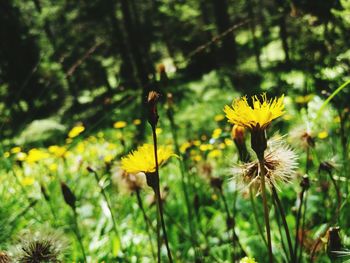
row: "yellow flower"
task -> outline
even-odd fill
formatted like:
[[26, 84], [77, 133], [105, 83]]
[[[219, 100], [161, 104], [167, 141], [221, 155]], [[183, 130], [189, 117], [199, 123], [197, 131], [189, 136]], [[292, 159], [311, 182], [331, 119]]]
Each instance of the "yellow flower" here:
[[53, 154], [57, 157], [64, 157], [66, 155], [67, 151], [68, 150], [64, 147], [55, 145], [53, 145], [48, 148], [49, 152]]
[[35, 180], [33, 177], [25, 177], [21, 179], [21, 184], [24, 186], [29, 186], [34, 184]]
[[49, 165], [49, 170], [52, 172], [56, 172], [58, 169], [58, 165], [55, 163], [53, 163]]
[[4, 157], [5, 158], [9, 158], [10, 156], [10, 152], [6, 151], [6, 153], [5, 151], [3, 155]]
[[156, 133], [157, 135], [161, 134], [163, 130], [160, 128], [156, 128]]
[[180, 147], [180, 151], [181, 153], [185, 153], [187, 149], [191, 147], [191, 143], [187, 142], [184, 142]]
[[212, 134], [212, 138], [214, 139], [218, 139], [222, 133], [222, 129], [221, 128], [218, 128], [214, 129], [214, 130]]
[[113, 155], [109, 154], [104, 157], [104, 162], [108, 164], [111, 163], [114, 157]]
[[222, 153], [220, 150], [216, 149], [211, 151], [210, 151], [208, 155], [209, 158], [214, 158], [219, 157], [223, 154]]
[[21, 152], [21, 147], [17, 146], [15, 148], [14, 146], [11, 150], [11, 153], [15, 154]]
[[[155, 172], [156, 169], [154, 153], [154, 146], [150, 144], [145, 144], [137, 148], [137, 150], [130, 153], [126, 156], [121, 159], [121, 168], [129, 173], [140, 173], [138, 172], [150, 173]], [[171, 156], [175, 156], [172, 149], [169, 147], [164, 146], [160, 146], [157, 150], [158, 160], [159, 166], [165, 163]]]
[[283, 115], [284, 113], [283, 94], [280, 98], [276, 98], [268, 100], [265, 93], [261, 95], [261, 100], [256, 96], [252, 96], [252, 100], [253, 108], [248, 103], [246, 95], [240, 99], [234, 100], [231, 107], [227, 105], [225, 106], [224, 111], [230, 123], [235, 124], [251, 129], [265, 129], [271, 122], [273, 120]]
[[114, 128], [119, 129], [123, 128], [127, 126], [127, 123], [124, 121], [118, 121], [114, 123], [113, 126]]
[[222, 121], [225, 117], [223, 114], [219, 114], [215, 116], [214, 119], [216, 122]]
[[33, 163], [44, 159], [49, 158], [49, 154], [48, 153], [38, 149], [34, 148], [28, 152], [27, 158], [26, 156], [26, 161], [29, 163]]
[[319, 133], [318, 134], [318, 138], [320, 139], [324, 139], [328, 137], [328, 132], [327, 131], [323, 131]]
[[245, 257], [241, 259], [240, 262], [241, 263], [257, 263], [254, 258], [249, 257]]
[[68, 136], [70, 138], [74, 138], [78, 136], [80, 134], [85, 130], [85, 127], [83, 125], [79, 125], [74, 127], [69, 131]]
[[135, 119], [133, 122], [134, 125], [140, 125], [141, 124], [141, 120], [139, 119]]

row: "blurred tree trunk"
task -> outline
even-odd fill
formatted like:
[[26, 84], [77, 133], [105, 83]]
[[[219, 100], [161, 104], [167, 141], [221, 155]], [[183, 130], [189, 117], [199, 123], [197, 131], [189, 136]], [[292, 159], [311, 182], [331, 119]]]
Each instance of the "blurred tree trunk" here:
[[115, 12], [116, 8], [115, 5], [114, 0], [108, 0], [109, 10], [108, 16], [111, 22], [112, 28], [112, 49], [114, 53], [120, 55], [122, 63], [121, 67], [119, 71], [120, 76], [122, 79], [121, 85], [125, 85], [128, 87], [137, 86], [137, 81], [135, 81], [135, 75], [136, 77], [135, 71], [136, 71], [132, 62], [132, 58], [128, 47], [126, 43], [126, 38], [124, 33], [120, 26], [117, 18]]
[[132, 21], [132, 17], [130, 8], [128, 0], [121, 0], [121, 10], [122, 10], [124, 26], [126, 30], [127, 42], [130, 47], [131, 54], [135, 65], [139, 82], [142, 88], [141, 106], [140, 113], [141, 122], [136, 139], [140, 141], [144, 140], [145, 132], [145, 127], [147, 115], [147, 103], [146, 99], [148, 94], [152, 87], [150, 79], [148, 78], [148, 74], [147, 69], [149, 69], [151, 65], [146, 65], [142, 51], [142, 46], [143, 44], [136, 30], [135, 31], [134, 21]]
[[[212, 0], [213, 7], [216, 26], [218, 30], [219, 34], [223, 33], [227, 30], [233, 25], [231, 24], [228, 11], [228, 7], [227, 0]], [[221, 39], [222, 46], [220, 50], [220, 61], [230, 64], [236, 64], [236, 44], [235, 40], [234, 33], [230, 33]]]
[[279, 28], [279, 33], [282, 44], [282, 46], [285, 56], [285, 62], [288, 66], [290, 63], [290, 54], [289, 56], [290, 51], [288, 41], [288, 35], [286, 21], [287, 12], [283, 1], [279, 0], [275, 0], [278, 7], [279, 8], [283, 11], [279, 12], [279, 16], [277, 20], [277, 24]]
[[259, 41], [256, 37], [256, 23], [254, 11], [254, 5], [253, 0], [247, 0], [247, 5], [248, 15], [250, 20], [249, 25], [252, 36], [254, 53], [257, 66], [257, 67], [260, 71], [262, 69], [260, 57], [260, 45]]

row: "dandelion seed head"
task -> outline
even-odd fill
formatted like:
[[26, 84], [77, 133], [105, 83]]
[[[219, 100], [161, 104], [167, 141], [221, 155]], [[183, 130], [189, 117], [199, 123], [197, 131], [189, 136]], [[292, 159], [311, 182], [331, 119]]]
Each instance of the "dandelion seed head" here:
[[[270, 186], [274, 185], [277, 189], [280, 183], [289, 183], [295, 177], [298, 164], [297, 163], [297, 156], [293, 150], [288, 146], [280, 139], [277, 139], [268, 141], [268, 146], [265, 152], [264, 156], [264, 160], [266, 175], [266, 181]], [[241, 164], [235, 164], [231, 170], [233, 175], [233, 179], [237, 184], [239, 188], [243, 189], [251, 186], [259, 191], [261, 187], [261, 183], [259, 174], [260, 170], [258, 160], [250, 162]]]

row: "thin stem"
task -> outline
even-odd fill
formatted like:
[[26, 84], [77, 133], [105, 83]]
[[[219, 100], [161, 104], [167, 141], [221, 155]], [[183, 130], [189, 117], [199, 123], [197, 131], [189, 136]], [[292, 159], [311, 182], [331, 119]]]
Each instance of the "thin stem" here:
[[334, 218], [335, 218], [335, 221], [338, 221], [339, 217], [339, 214], [341, 206], [341, 193], [339, 188], [331, 172], [328, 172], [328, 174], [336, 191], [337, 197], [337, 205], [336, 214]]
[[76, 236], [82, 252], [84, 260], [84, 262], [88, 262], [87, 259], [84, 247], [82, 242], [82, 238], [80, 232], [80, 230], [78, 224], [78, 219], [77, 221], [78, 216], [75, 208], [72, 208], [74, 216], [72, 217], [74, 217], [75, 231]]
[[232, 262], [234, 263], [236, 259], [235, 250], [235, 229], [234, 231], [235, 226], [235, 222], [234, 218], [231, 218], [231, 217], [227, 203], [226, 199], [223, 193], [222, 189], [220, 189], [219, 192], [224, 204], [225, 209], [226, 213], [227, 229], [229, 235], [230, 235], [230, 231], [231, 225], [232, 223], [232, 250], [233, 248], [232, 255]]
[[281, 216], [283, 226], [285, 230], [286, 238], [287, 236], [287, 241], [292, 262], [296, 261], [295, 260], [291, 238], [291, 237], [287, 222], [286, 221], [286, 217], [284, 209], [279, 198], [275, 188], [273, 184], [271, 187], [272, 189], [272, 193], [275, 200]]
[[136, 190], [137, 201], [140, 208], [142, 212], [144, 219], [144, 220], [146, 224], [146, 229], [148, 236], [150, 244], [152, 256], [153, 256], [154, 260], [156, 260], [156, 256], [153, 245], [150, 229], [151, 228], [151, 224], [143, 206], [142, 200], [140, 195], [140, 191], [138, 190]]
[[[162, 203], [160, 191], [159, 181], [159, 167], [157, 149], [157, 140], [156, 129], [154, 125], [150, 125], [152, 126], [152, 130], [154, 149], [155, 163], [156, 169], [155, 174], [157, 178], [157, 183], [154, 190], [156, 195], [156, 199], [157, 203], [158, 213], [160, 217], [160, 220], [163, 232], [164, 239], [167, 251], [168, 258], [170, 263], [173, 263], [173, 261], [170, 249], [168, 242], [168, 238], [167, 234], [164, 220]], [[157, 224], [158, 233], [160, 232], [158, 228], [159, 228], [159, 224]], [[158, 250], [160, 250], [160, 244], [158, 244]], [[157, 252], [160, 253], [160, 251]]]
[[304, 233], [306, 217], [307, 205], [307, 192], [305, 192], [304, 204], [304, 208], [302, 220], [302, 229], [300, 249], [299, 253], [298, 260], [297, 262], [301, 262], [302, 256], [302, 251], [304, 239], [304, 234], [306, 233]]
[[263, 233], [263, 229], [259, 221], [259, 218], [257, 212], [253, 195], [253, 189], [251, 186], [249, 191], [250, 195], [250, 199], [252, 207], [253, 213], [258, 229], [258, 231], [262, 239], [266, 246], [267, 249], [268, 247], [268, 245], [265, 237]]
[[[286, 257], [288, 263], [289, 260], [290, 262], [290, 255], [287, 251], [284, 240], [283, 241], [283, 236], [281, 228], [281, 224], [279, 218], [279, 217], [276, 212], [276, 218], [278, 226], [279, 233], [281, 238], [281, 242], [282, 248]], [[274, 204], [275, 210], [276, 211], [278, 210], [277, 205], [275, 199], [273, 203]]]
[[100, 179], [96, 171], [93, 171], [96, 181], [100, 189], [102, 195], [106, 203], [110, 213], [112, 221], [113, 227], [113, 229], [118, 239], [120, 246], [122, 252], [123, 250], [122, 244], [119, 232], [117, 227], [116, 220], [114, 216], [111, 203], [108, 197], [104, 188], [100, 183]]
[[[193, 212], [190, 204], [189, 197], [186, 180], [186, 171], [185, 166], [183, 160], [179, 159], [180, 171], [181, 175], [182, 189], [184, 194], [187, 211], [187, 217], [189, 225], [190, 231], [194, 238], [190, 240], [192, 241], [192, 246], [194, 247], [195, 255], [196, 259], [200, 257], [197, 251], [198, 251], [197, 246], [198, 248], [197, 237], [197, 231], [192, 219], [193, 217]], [[179, 146], [177, 132], [177, 128], [175, 124], [173, 114], [174, 114], [169, 108], [168, 113], [168, 118], [170, 122], [172, 135], [174, 142], [175, 149], [177, 156], [181, 156], [180, 148]]]
[[304, 196], [305, 190], [305, 189], [303, 186], [300, 196], [300, 202], [297, 215], [296, 226], [295, 244], [294, 247], [294, 258], [298, 257], [297, 256], [298, 246], [299, 241], [298, 243], [299, 232], [300, 222], [302, 210]]
[[264, 164], [264, 160], [263, 158], [261, 159], [259, 158], [260, 173], [261, 181], [261, 186], [263, 202], [264, 212], [265, 224], [266, 228], [268, 245], [269, 261], [271, 263], [273, 263], [273, 256], [272, 249], [271, 234], [269, 218], [269, 211], [267, 203], [266, 189], [265, 182], [265, 173], [266, 173]]

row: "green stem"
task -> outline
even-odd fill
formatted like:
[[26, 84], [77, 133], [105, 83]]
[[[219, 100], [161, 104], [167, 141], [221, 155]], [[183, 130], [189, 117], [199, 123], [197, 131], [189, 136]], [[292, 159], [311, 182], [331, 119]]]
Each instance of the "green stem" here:
[[306, 217], [307, 205], [307, 192], [305, 192], [304, 204], [304, 208], [302, 220], [302, 233], [301, 238], [299, 254], [297, 263], [298, 262], [301, 262], [302, 257], [302, 253], [304, 238], [304, 234], [306, 233], [304, 233]]
[[300, 204], [298, 210], [296, 222], [296, 233], [295, 237], [294, 254], [294, 258], [298, 257], [297, 256], [298, 246], [299, 243], [298, 240], [299, 232], [300, 222], [302, 210], [304, 196], [305, 190], [305, 189], [303, 186], [300, 196]]
[[[155, 162], [156, 170], [155, 172], [157, 183], [154, 189], [153, 190], [155, 191], [157, 204], [158, 212], [160, 219], [161, 226], [163, 231], [163, 235], [167, 251], [167, 255], [170, 263], [173, 263], [173, 261], [168, 241], [168, 238], [164, 220], [162, 203], [160, 191], [160, 187], [159, 182], [160, 182], [159, 171], [159, 167], [157, 149], [157, 141], [156, 128], [154, 125], [150, 125], [152, 126], [152, 130], [154, 149]], [[159, 219], [158, 221], [157, 227], [158, 231], [158, 235], [160, 231], [159, 226]], [[159, 250], [160, 250], [160, 241], [159, 239], [158, 249]], [[158, 255], [158, 260], [160, 260], [159, 256]], [[160, 254], [160, 251], [157, 253]]]
[[156, 255], [154, 249], [152, 240], [151, 235], [150, 229], [152, 226], [146, 213], [143, 206], [142, 200], [140, 195], [140, 191], [138, 190], [136, 190], [137, 201], [140, 208], [142, 212], [144, 219], [144, 220], [146, 224], [146, 229], [148, 236], [150, 244], [152, 256], [153, 256], [154, 260], [156, 260]]
[[290, 232], [288, 226], [284, 209], [280, 200], [277, 193], [274, 185], [271, 186], [272, 190], [272, 193], [275, 200], [281, 216], [283, 226], [285, 230], [285, 234], [286, 234], [289, 251], [291, 257], [291, 261], [294, 262], [295, 260], [293, 249]]
[[271, 234], [269, 218], [269, 209], [267, 203], [267, 199], [265, 181], [265, 172], [266, 174], [264, 163], [264, 159], [262, 158], [263, 159], [259, 159], [260, 172], [261, 182], [261, 186], [263, 202], [264, 212], [265, 223], [267, 235], [268, 246], [269, 262], [272, 263], [273, 263], [272, 243], [271, 238]]
[[101, 185], [100, 184], [100, 179], [96, 171], [93, 171], [96, 181], [100, 189], [102, 195], [106, 203], [110, 213], [112, 221], [113, 227], [113, 229], [118, 239], [120, 246], [122, 252], [123, 250], [122, 244], [119, 232], [117, 227], [116, 220], [114, 216], [111, 203], [109, 199], [103, 186]]
[[77, 221], [78, 216], [76, 211], [77, 210], [73, 208], [74, 219], [75, 229], [75, 233], [79, 244], [83, 255], [84, 261], [85, 263], [89, 262], [87, 260], [86, 254], [82, 241], [82, 239], [80, 231], [78, 224], [78, 219]]
[[268, 245], [265, 237], [263, 233], [263, 229], [259, 221], [259, 219], [253, 195], [253, 189], [251, 186], [249, 191], [250, 195], [250, 199], [252, 207], [253, 213], [258, 229], [258, 231], [262, 239], [265, 244], [267, 249], [268, 249]]

